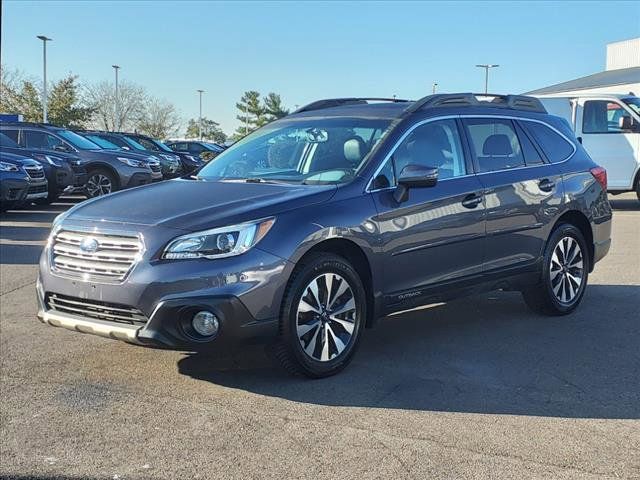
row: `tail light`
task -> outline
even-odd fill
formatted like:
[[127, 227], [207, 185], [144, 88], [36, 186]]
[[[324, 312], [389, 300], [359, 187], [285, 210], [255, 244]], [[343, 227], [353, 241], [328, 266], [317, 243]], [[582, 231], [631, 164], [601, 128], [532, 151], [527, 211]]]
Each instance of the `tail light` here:
[[607, 174], [606, 170], [602, 167], [595, 167], [590, 169], [590, 172], [606, 193], [607, 190]]

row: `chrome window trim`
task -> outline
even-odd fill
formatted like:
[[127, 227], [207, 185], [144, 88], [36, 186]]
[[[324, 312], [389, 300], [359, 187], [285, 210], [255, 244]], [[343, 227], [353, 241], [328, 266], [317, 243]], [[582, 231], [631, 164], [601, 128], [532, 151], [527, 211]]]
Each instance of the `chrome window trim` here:
[[472, 176], [476, 176], [539, 167], [552, 164], [554, 165], [564, 163], [574, 156], [577, 151], [576, 145], [565, 135], [556, 128], [541, 120], [515, 116], [503, 115], [478, 114], [449, 115], [434, 117], [419, 121], [411, 126], [396, 142], [391, 150], [385, 157], [373, 174], [369, 180], [365, 189], [365, 193], [370, 193], [387, 190], [395, 189], [396, 186], [375, 189], [371, 189], [374, 180], [386, 165], [402, 142], [417, 128], [425, 124], [440, 120], [474, 118], [493, 118], [506, 119], [518, 121], [524, 121], [542, 124], [563, 138], [566, 142], [570, 144], [573, 150], [569, 156], [560, 162], [531, 165], [506, 169], [502, 169], [489, 172], [472, 173], [440, 180], [438, 182], [462, 178]]

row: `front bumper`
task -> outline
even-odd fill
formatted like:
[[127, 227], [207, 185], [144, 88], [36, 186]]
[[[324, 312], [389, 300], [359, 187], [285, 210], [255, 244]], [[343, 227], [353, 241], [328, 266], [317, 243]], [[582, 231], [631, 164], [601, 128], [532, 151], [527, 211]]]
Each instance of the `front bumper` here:
[[48, 184], [47, 180], [41, 181], [37, 181], [31, 180], [27, 193], [26, 198], [29, 201], [43, 198], [47, 198], [49, 194], [48, 189]]
[[0, 202], [13, 205], [24, 201], [28, 191], [29, 183], [28, 179], [24, 178], [11, 178], [7, 179], [3, 179], [0, 183]]
[[[132, 174], [127, 183], [125, 187], [129, 188], [144, 185], [151, 183], [152, 181], [156, 181], [156, 173], [150, 172], [137, 172]], [[162, 176], [160, 173], [160, 179]]]
[[[124, 282], [116, 284], [101, 283], [59, 276], [50, 269], [49, 248], [45, 248], [40, 261], [40, 274], [37, 286], [39, 307], [38, 318], [45, 324], [137, 344], [158, 346], [184, 350], [199, 350], [242, 342], [260, 341], [277, 335], [280, 301], [292, 266], [284, 260], [255, 248], [240, 256], [217, 260], [160, 261], [143, 259], [132, 270]], [[52, 294], [69, 298], [92, 305], [99, 304], [114, 304], [131, 307], [143, 313], [147, 320], [137, 325], [96, 318], [95, 309], [89, 316], [75, 311], [63, 311], [49, 300]], [[202, 310], [213, 312], [219, 318], [220, 328], [215, 338], [210, 340], [200, 338], [190, 332], [190, 322], [194, 314]], [[148, 252], [154, 251], [157, 245], [146, 245]]]

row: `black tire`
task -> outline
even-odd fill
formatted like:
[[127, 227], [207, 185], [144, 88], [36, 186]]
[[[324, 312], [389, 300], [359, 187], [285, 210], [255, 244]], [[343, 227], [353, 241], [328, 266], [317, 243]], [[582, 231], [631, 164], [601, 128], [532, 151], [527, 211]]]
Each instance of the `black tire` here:
[[636, 182], [635, 191], [639, 202], [640, 200], [640, 176]]
[[[89, 198], [100, 196], [117, 191], [119, 188], [118, 180], [112, 172], [103, 168], [97, 168], [89, 171], [87, 176], [86, 193]], [[94, 188], [93, 185], [105, 178], [110, 186], [107, 192], [106, 184], [101, 184], [102, 186]]]
[[[336, 374], [346, 367], [351, 361], [359, 343], [366, 319], [366, 293], [359, 275], [345, 258], [329, 253], [312, 254], [296, 267], [285, 292], [281, 312], [279, 338], [273, 349], [274, 355], [288, 372], [313, 378], [322, 378]], [[322, 314], [310, 310], [298, 311], [307, 302], [315, 298], [311, 292], [311, 285], [314, 281], [319, 290], [317, 308], [322, 310]], [[299, 337], [299, 332], [315, 324], [319, 325]], [[330, 281], [331, 292], [326, 294], [327, 285]], [[339, 313], [345, 308], [349, 308], [348, 313]], [[331, 301], [332, 296], [334, 304], [325, 308]], [[350, 309], [352, 295], [354, 308]], [[341, 294], [341, 288], [348, 288]], [[314, 358], [316, 352], [320, 359]], [[321, 285], [325, 286], [324, 293]], [[338, 314], [344, 317], [339, 319]]]
[[[525, 302], [534, 312], [551, 316], [557, 316], [569, 314], [578, 307], [584, 295], [588, 281], [588, 276], [590, 268], [590, 257], [586, 242], [582, 233], [575, 225], [564, 223], [557, 226], [549, 237], [545, 250], [541, 283], [522, 292]], [[563, 258], [557, 250], [560, 246], [560, 241], [568, 251], [567, 259]], [[573, 245], [579, 246], [579, 252], [574, 254]], [[581, 279], [578, 286], [576, 277]], [[575, 266], [581, 264], [581, 269]], [[576, 259], [580, 256], [580, 262]]]

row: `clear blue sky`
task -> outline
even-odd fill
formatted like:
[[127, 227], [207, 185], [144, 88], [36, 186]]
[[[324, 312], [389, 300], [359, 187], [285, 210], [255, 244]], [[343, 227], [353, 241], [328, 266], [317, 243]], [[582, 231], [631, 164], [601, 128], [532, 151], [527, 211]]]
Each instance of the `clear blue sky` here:
[[205, 89], [202, 114], [217, 121], [228, 134], [237, 127], [235, 103], [245, 89], [280, 93], [288, 107], [325, 97], [346, 96], [392, 96], [415, 98], [431, 92], [432, 82], [437, 82], [441, 91], [482, 91], [483, 72], [473, 66], [478, 63], [496, 63], [502, 66], [492, 72], [490, 91], [518, 93], [604, 70], [606, 43], [640, 36], [640, 2], [554, 2], [550, 3], [494, 2], [445, 3], [433, 2], [317, 2], [244, 3], [168, 1], [148, 2], [46, 1], [35, 2], [4, 0], [2, 16], [2, 64], [39, 78], [42, 69], [41, 42], [34, 37], [42, 33], [54, 39], [49, 48], [49, 77], [55, 80], [71, 72], [90, 82], [113, 78], [112, 63], [122, 65], [121, 77], [145, 86], [153, 95], [172, 101], [185, 119], [198, 116], [197, 88]]

